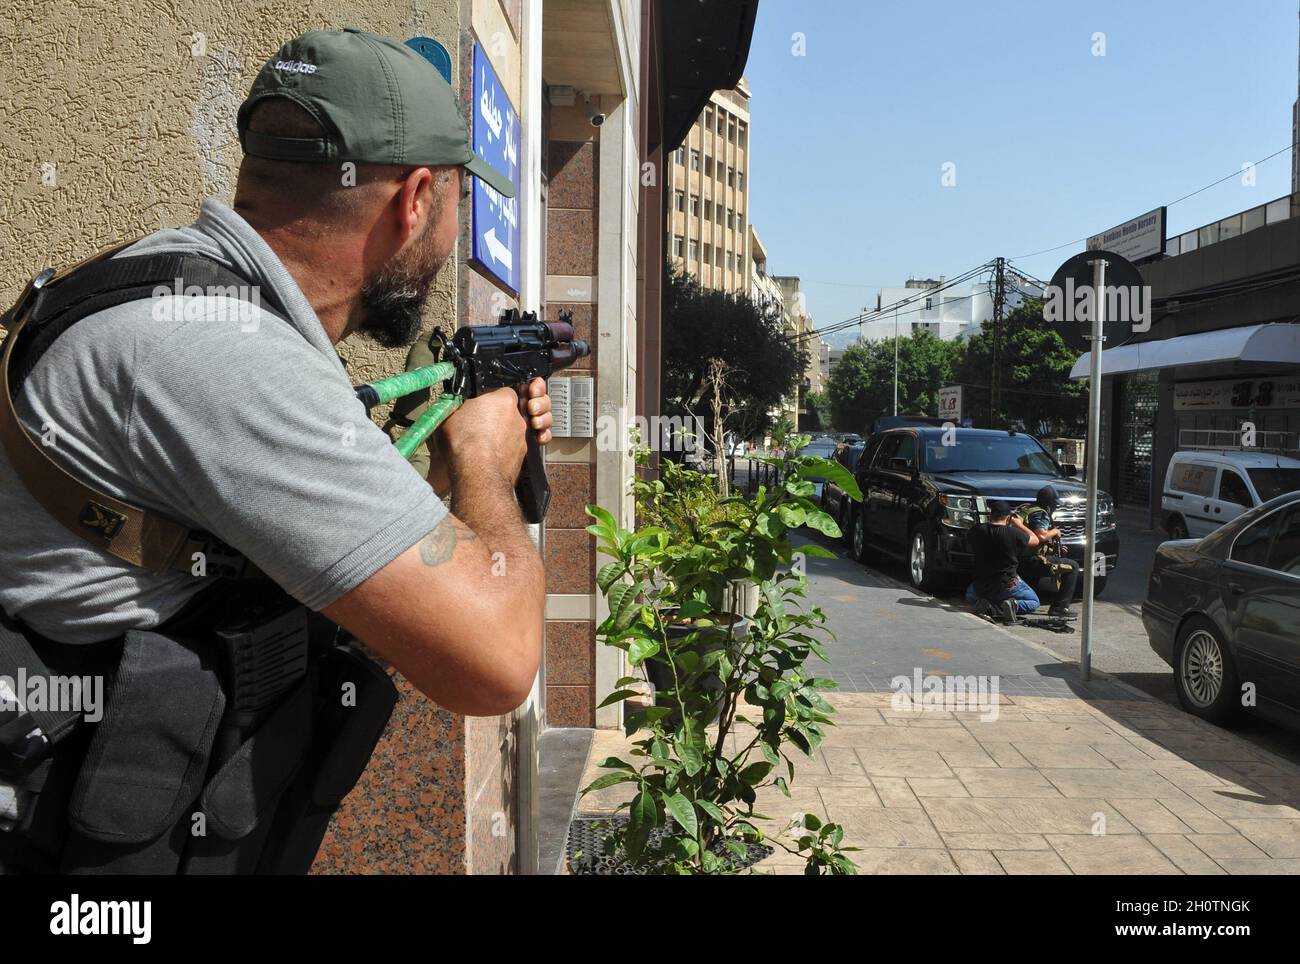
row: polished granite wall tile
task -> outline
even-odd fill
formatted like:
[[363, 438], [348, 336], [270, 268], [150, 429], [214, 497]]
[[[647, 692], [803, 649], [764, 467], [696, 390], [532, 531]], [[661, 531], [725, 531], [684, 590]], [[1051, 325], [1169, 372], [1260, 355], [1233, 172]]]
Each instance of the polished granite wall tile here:
[[589, 463], [573, 462], [552, 462], [547, 464], [547, 472], [552, 491], [552, 498], [547, 517], [547, 529], [583, 529], [594, 521], [584, 511], [585, 505], [595, 502], [595, 466]]
[[568, 685], [589, 686], [594, 685], [595, 661], [595, 622], [590, 620], [559, 621], [553, 620], [546, 623], [546, 682], [548, 687]]
[[594, 701], [591, 686], [548, 686], [546, 691], [547, 707], [547, 722], [550, 727], [595, 727]]
[[546, 592], [551, 593], [588, 593], [593, 591], [594, 581], [594, 538], [582, 529], [547, 529], [545, 551]]
[[547, 274], [596, 275], [597, 255], [597, 241], [595, 229], [595, 215], [592, 210], [547, 208]]
[[468, 798], [466, 860], [469, 874], [497, 874], [514, 872], [516, 855], [517, 812], [514, 786], [517, 775], [517, 744], [513, 718], [509, 715], [493, 718], [471, 718], [466, 720], [467, 790]]
[[587, 303], [574, 303], [552, 302], [549, 306], [550, 311], [549, 318], [558, 320], [558, 312], [561, 307], [571, 311], [575, 338], [587, 342], [591, 350], [589, 355], [579, 360], [571, 366], [571, 370], [591, 373], [596, 370], [598, 344], [595, 336], [594, 317], [594, 305]]
[[550, 176], [548, 182], [548, 210], [565, 209], [593, 209], [597, 207], [596, 174], [596, 145], [594, 141], [560, 141], [554, 140], [549, 143], [548, 154]]
[[313, 874], [456, 874], [465, 872], [466, 783], [464, 741], [464, 718], [437, 707], [399, 675], [393, 674], [401, 696], [389, 724], [364, 775], [333, 819], [312, 869]]

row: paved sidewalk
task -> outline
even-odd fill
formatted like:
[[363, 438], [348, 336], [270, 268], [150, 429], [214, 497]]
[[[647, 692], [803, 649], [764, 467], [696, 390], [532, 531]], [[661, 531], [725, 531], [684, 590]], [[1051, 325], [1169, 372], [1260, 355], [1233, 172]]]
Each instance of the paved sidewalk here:
[[[791, 799], [771, 790], [760, 796], [758, 809], [770, 816], [769, 833], [775, 833], [797, 811], [816, 812], [842, 824], [861, 873], [946, 874], [1211, 874], [1300, 873], [1300, 769], [1172, 707], [1149, 700], [1003, 694], [981, 712], [893, 706], [892, 693], [831, 693], [838, 723], [813, 761], [798, 755]], [[581, 785], [599, 776], [596, 760], [626, 753], [629, 742], [620, 731], [596, 731]], [[608, 812], [630, 795], [623, 784], [579, 799], [579, 814]], [[758, 868], [779, 873], [801, 873], [802, 863], [780, 849]]]

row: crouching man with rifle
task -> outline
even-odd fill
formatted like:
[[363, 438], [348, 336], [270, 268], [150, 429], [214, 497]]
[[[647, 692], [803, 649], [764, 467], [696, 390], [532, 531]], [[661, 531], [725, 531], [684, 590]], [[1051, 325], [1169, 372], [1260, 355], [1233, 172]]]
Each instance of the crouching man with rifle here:
[[358, 331], [391, 348], [414, 342], [431, 284], [458, 241], [457, 205], [474, 174], [508, 197], [514, 186], [474, 153], [452, 90], [433, 66], [398, 41], [351, 30], [311, 32], [284, 45], [259, 72], [237, 118], [244, 154], [232, 207], [209, 198], [190, 227], [163, 230], [62, 272], [42, 272], [5, 317], [0, 438], [0, 677], [98, 674], [107, 681], [107, 710], [99, 723], [64, 708], [0, 701], [0, 871], [181, 874], [302, 873], [310, 866], [332, 813], [362, 773], [397, 697], [387, 672], [347, 642], [354, 637], [442, 707], [467, 715], [507, 714], [526, 698], [538, 669], [544, 605], [543, 569], [518, 501], [535, 517], [546, 503], [535, 472], [519, 475], [550, 437], [550, 404], [542, 378], [576, 351], [553, 329], [456, 336], [443, 419], [437, 419], [439, 457], [428, 482], [368, 417], [333, 346]]
[[1061, 530], [1054, 525], [1053, 514], [1061, 502], [1054, 486], [1046, 485], [1037, 493], [1035, 503], [1019, 508], [1015, 514], [1037, 538], [1039, 543], [1036, 551], [1022, 559], [1019, 572], [1049, 604], [1048, 617], [1052, 619], [1071, 619], [1075, 617], [1070, 606], [1079, 576], [1079, 568], [1075, 561], [1065, 556], [1061, 548]]

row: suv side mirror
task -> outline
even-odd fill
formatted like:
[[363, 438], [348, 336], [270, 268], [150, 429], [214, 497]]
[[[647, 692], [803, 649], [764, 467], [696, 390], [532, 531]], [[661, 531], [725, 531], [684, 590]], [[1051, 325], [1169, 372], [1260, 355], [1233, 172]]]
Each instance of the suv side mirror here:
[[901, 471], [905, 472], [910, 471], [911, 467], [908, 459], [900, 457], [891, 457], [889, 461], [889, 466], [891, 470]]

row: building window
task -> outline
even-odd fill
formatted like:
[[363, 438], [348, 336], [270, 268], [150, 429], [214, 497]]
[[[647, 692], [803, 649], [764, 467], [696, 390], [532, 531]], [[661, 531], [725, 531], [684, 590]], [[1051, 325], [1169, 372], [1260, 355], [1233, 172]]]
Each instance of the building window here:
[[706, 199], [704, 202], [704, 220], [711, 220], [713, 216], [713, 201]]
[[691, 239], [688, 246], [689, 256], [689, 260], [694, 261], [698, 259], [698, 241], [695, 239]]
[[735, 269], [735, 265], [734, 254], [728, 251], [727, 256], [727, 268], [730, 272]]
[[726, 225], [729, 230], [734, 229], [734, 214], [732, 209], [728, 208], [726, 212]]
[[737, 187], [739, 191], [743, 192], [745, 189], [745, 183], [743, 171], [737, 174]]
[[690, 197], [689, 208], [689, 212], [691, 216], [698, 216], [699, 212], [699, 195], [692, 194]]
[[676, 258], [681, 258], [683, 254], [683, 238], [680, 236], [673, 236], [673, 256]]
[[734, 121], [730, 120], [728, 122], [728, 139], [733, 145], [736, 141], [736, 125]]
[[733, 168], [727, 167], [727, 183], [728, 187], [735, 187], [735, 173]]
[[716, 133], [721, 134], [725, 131], [724, 125], [726, 116], [724, 112], [720, 110], [717, 112], [716, 123]]
[[711, 264], [713, 260], [713, 245], [707, 242], [704, 246], [704, 253], [703, 260], [705, 264]]
[[700, 168], [700, 151], [692, 149], [690, 153], [690, 167], [692, 171], [698, 171]]
[[737, 214], [736, 227], [738, 231], [744, 231], [745, 228], [743, 212]]
[[683, 191], [676, 191], [674, 194], [674, 209], [680, 212], [685, 210], [685, 195]]
[[712, 180], [714, 171], [714, 160], [710, 157], [705, 157], [704, 162], [704, 176]]
[[717, 224], [721, 225], [723, 222], [723, 207], [721, 202], [719, 202], [716, 207], [716, 215], [715, 220]]
[[738, 125], [738, 132], [739, 146], [744, 149], [747, 145], [747, 128], [744, 122], [740, 122]]
[[715, 265], [719, 268], [721, 268], [723, 263], [723, 250], [721, 246], [718, 246], [715, 250]]

